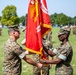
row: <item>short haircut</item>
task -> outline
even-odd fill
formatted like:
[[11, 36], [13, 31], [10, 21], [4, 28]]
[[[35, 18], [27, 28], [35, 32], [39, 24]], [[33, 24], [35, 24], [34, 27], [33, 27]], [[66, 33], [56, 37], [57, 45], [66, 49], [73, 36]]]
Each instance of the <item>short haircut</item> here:
[[9, 36], [11, 32], [15, 32], [15, 30], [14, 29], [10, 29], [8, 30], [8, 34]]

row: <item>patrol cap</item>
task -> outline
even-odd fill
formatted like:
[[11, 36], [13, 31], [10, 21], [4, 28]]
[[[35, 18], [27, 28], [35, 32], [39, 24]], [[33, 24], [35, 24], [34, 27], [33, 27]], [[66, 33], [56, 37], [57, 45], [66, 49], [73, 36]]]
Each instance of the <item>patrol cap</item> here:
[[64, 34], [68, 34], [70, 32], [64, 28], [61, 28], [59, 32], [58, 31], [58, 36]]
[[13, 29], [17, 31], [19, 31], [18, 25], [11, 25], [13, 26], [8, 26], [9, 29]]

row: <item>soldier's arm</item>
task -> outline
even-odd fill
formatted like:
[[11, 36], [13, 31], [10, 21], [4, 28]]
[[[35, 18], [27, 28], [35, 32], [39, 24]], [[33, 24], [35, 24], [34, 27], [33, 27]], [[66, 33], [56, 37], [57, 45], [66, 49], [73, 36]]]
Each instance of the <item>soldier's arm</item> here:
[[40, 68], [42, 68], [42, 64], [38, 63], [37, 63], [30, 58], [29, 58], [25, 56], [23, 59], [25, 61], [30, 64], [34, 66], [36, 66]]
[[23, 52], [19, 54], [19, 58], [22, 59], [28, 63], [32, 65], [36, 66], [40, 68], [42, 68], [42, 64], [38, 63], [37, 63], [30, 58], [26, 57], [26, 54], [28, 54], [28, 51], [27, 53], [24, 49]]
[[46, 64], [44, 63], [49, 64], [57, 64], [61, 62], [63, 60], [59, 58], [51, 60], [46, 60], [40, 59], [40, 61], [42, 64]]
[[[31, 58], [26, 57], [26, 53], [27, 54], [29, 53], [25, 51], [21, 46], [16, 44], [16, 45], [17, 46], [12, 49], [15, 54], [21, 59], [22, 59], [28, 63], [32, 65], [36, 66], [40, 68], [42, 67], [42, 64], [34, 62]], [[14, 45], [15, 45], [15, 44], [14, 43]]]
[[52, 50], [48, 50], [44, 45], [43, 48], [47, 54], [51, 56], [51, 57], [55, 56], [55, 54]]
[[[64, 47], [64, 49], [58, 56], [58, 58], [51, 60], [46, 60], [40, 59], [40, 62], [44, 64], [44, 63], [49, 64], [57, 64], [61, 62], [61, 61], [65, 61], [67, 58], [67, 57], [71, 50], [71, 47], [69, 50], [69, 46], [68, 48], [65, 49]], [[53, 53], [57, 54], [58, 53], [56, 48], [55, 50], [54, 48]], [[68, 52], [69, 52], [69, 53], [68, 54]]]

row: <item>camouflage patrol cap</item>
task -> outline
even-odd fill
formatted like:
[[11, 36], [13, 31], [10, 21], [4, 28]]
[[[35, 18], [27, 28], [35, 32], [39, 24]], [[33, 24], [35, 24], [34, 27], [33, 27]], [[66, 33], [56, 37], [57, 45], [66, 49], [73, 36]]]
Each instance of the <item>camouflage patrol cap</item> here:
[[13, 26], [8, 26], [9, 29], [14, 29], [15, 31], [19, 31], [18, 25], [11, 25]]
[[58, 36], [64, 34], [68, 34], [69, 32], [69, 30], [64, 29], [66, 28], [61, 28], [59, 32], [58, 31]]

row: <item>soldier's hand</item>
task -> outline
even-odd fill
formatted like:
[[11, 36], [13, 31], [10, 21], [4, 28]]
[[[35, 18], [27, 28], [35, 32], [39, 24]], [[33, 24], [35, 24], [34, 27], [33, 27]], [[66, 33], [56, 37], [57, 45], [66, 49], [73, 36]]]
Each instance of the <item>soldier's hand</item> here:
[[40, 68], [42, 68], [43, 65], [41, 63], [37, 63], [37, 67]]
[[27, 44], [26, 43], [26, 39], [22, 39], [24, 40], [20, 43], [23, 45]]

